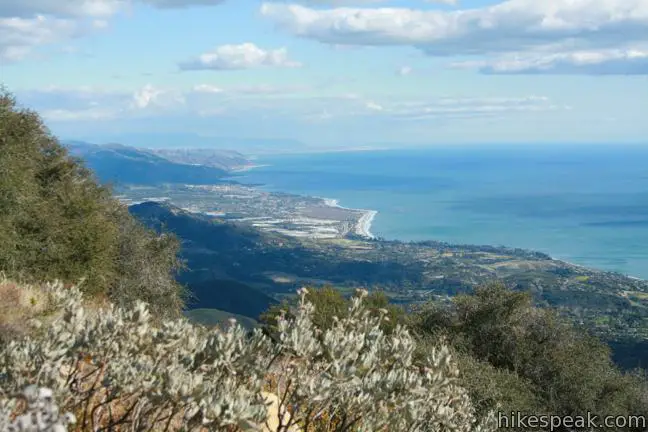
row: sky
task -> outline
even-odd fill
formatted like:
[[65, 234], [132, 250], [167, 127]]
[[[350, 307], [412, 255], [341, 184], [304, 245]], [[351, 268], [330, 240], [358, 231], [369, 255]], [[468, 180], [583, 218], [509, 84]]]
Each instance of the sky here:
[[64, 139], [107, 140], [112, 136], [142, 133], [172, 134], [192, 133], [207, 136], [299, 140], [309, 145], [348, 148], [388, 142], [393, 147], [412, 143], [426, 145], [461, 143], [648, 143], [648, 0], [221, 0], [0, 0], [0, 82], [26, 107], [38, 110], [53, 133]]

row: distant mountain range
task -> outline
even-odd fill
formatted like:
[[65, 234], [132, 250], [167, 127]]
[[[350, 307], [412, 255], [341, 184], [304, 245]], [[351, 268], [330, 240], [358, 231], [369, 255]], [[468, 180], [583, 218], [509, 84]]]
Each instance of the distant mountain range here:
[[117, 144], [98, 145], [80, 141], [68, 141], [61, 143], [67, 147], [71, 155], [82, 159], [102, 183], [148, 185], [167, 183], [202, 184], [211, 184], [219, 182], [233, 170], [251, 164], [242, 154], [234, 151], [200, 149], [172, 150], [154, 150], [133, 147]]
[[245, 167], [250, 165], [250, 160], [240, 153], [232, 150], [192, 148], [179, 148], [177, 149], [147, 149], [151, 153], [162, 157], [175, 163], [193, 165], [201, 165], [209, 167], [218, 168], [226, 171], [230, 171]]
[[87, 139], [81, 138], [82, 141], [87, 141], [105, 143], [111, 143], [115, 142], [134, 147], [156, 149], [196, 148], [215, 150], [231, 150], [250, 155], [272, 154], [279, 153], [302, 152], [310, 148], [301, 141], [290, 139], [254, 138], [242, 138], [205, 136], [193, 133], [130, 133], [126, 134], [115, 134], [103, 136], [98, 139]]

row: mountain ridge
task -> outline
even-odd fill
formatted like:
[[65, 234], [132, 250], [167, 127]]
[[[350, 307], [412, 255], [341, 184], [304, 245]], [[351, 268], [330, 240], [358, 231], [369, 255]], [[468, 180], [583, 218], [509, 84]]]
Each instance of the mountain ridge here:
[[[115, 143], [99, 145], [80, 141], [63, 142], [72, 156], [82, 159], [102, 183], [123, 184], [152, 185], [164, 183], [212, 184], [221, 182], [233, 170], [249, 164], [248, 160], [242, 155], [236, 152], [226, 152], [219, 156], [219, 151], [211, 151], [202, 163], [188, 163], [186, 159], [172, 152], [158, 151], [142, 148], [138, 148]], [[193, 155], [192, 161], [200, 161], [200, 156]]]

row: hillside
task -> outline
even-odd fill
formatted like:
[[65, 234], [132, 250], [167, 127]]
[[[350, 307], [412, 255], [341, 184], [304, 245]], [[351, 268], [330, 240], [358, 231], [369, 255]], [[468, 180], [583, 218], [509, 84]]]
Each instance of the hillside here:
[[[174, 237], [167, 235], [159, 236], [136, 221], [108, 188], [97, 183], [95, 174], [69, 155], [68, 151], [47, 129], [37, 113], [21, 108], [12, 96], [0, 89], [0, 274], [21, 282], [39, 282], [56, 279], [69, 283], [85, 282], [84, 291], [87, 295], [109, 299], [119, 305], [131, 304], [137, 299], [146, 299], [157, 316], [179, 315], [183, 306], [182, 289], [174, 279], [180, 264], [177, 259], [178, 243]], [[120, 169], [129, 167], [124, 163]]]
[[134, 146], [147, 148], [172, 149], [182, 148], [203, 149], [233, 150], [250, 155], [303, 152], [309, 150], [309, 146], [303, 142], [293, 139], [269, 138], [261, 136], [250, 138], [219, 136], [206, 136], [195, 133], [143, 132], [139, 133], [123, 133], [100, 135], [103, 142], [115, 142], [130, 146]]
[[[190, 285], [194, 281], [217, 280], [233, 280], [278, 299], [290, 294], [303, 285], [331, 285], [347, 293], [360, 286], [385, 289], [392, 302], [410, 305], [436, 298], [446, 302], [450, 296], [470, 291], [476, 286], [495, 280], [500, 280], [519, 291], [532, 291], [537, 304], [555, 308], [576, 323], [606, 339], [626, 341], [625, 349], [632, 350], [635, 342], [641, 351], [641, 341], [648, 337], [648, 282], [576, 266], [535, 252], [491, 246], [453, 245], [437, 242], [406, 243], [397, 241], [336, 239], [315, 241], [262, 232], [249, 226], [227, 222], [219, 218], [186, 212], [167, 204], [147, 203], [130, 207], [130, 212], [150, 227], [157, 229], [162, 227], [176, 234], [183, 242], [182, 254], [192, 271], [181, 279]], [[230, 311], [256, 318], [252, 310], [244, 311]]]
[[250, 165], [250, 161], [242, 154], [236, 151], [220, 149], [185, 148], [167, 149], [152, 148], [146, 150], [152, 153], [176, 163], [192, 165], [200, 165], [217, 168], [228, 171], [239, 169]]
[[[221, 162], [220, 166], [216, 166], [216, 156], [211, 157], [211, 165], [194, 165], [178, 161], [171, 160], [148, 150], [116, 144], [104, 145], [97, 145], [80, 142], [68, 142], [67, 146], [71, 155], [81, 158], [102, 183], [147, 185], [169, 183], [211, 184], [220, 182], [227, 175], [230, 168], [231, 155]], [[238, 161], [234, 166], [238, 167]]]
[[145, 203], [128, 207], [129, 211], [143, 223], [159, 232], [163, 230], [175, 233], [182, 240], [181, 257], [187, 260], [187, 269], [178, 275], [178, 280], [190, 290], [192, 296], [187, 302], [188, 309], [218, 309], [252, 318], [256, 318], [271, 306], [277, 302], [274, 298], [256, 289], [237, 273], [222, 272], [216, 263], [221, 262], [230, 262], [236, 267], [236, 256], [243, 251], [252, 251], [266, 243], [258, 233], [245, 227], [221, 223], [207, 216], [193, 215], [173, 207], [155, 203]]

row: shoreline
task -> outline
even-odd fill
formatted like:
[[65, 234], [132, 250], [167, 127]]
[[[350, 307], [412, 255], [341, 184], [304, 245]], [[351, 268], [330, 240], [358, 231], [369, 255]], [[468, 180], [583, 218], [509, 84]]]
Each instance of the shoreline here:
[[353, 230], [354, 234], [369, 238], [370, 239], [375, 239], [375, 236], [371, 232], [371, 228], [374, 218], [379, 212], [375, 210], [371, 210], [354, 208], [344, 207], [339, 204], [339, 200], [330, 198], [316, 197], [321, 199], [326, 206], [338, 208], [346, 210], [358, 211], [363, 212], [363, 214], [356, 223]]
[[558, 258], [554, 256], [549, 255], [552, 261], [558, 261], [583, 270], [590, 271], [595, 271], [605, 273], [612, 273], [617, 274], [632, 280], [639, 281], [648, 281], [648, 279], [629, 275], [618, 271], [608, 270], [592, 266], [577, 264], [571, 261], [567, 261], [566, 259]]
[[248, 164], [250, 165], [245, 165], [240, 167], [234, 168], [229, 170], [229, 172], [234, 173], [245, 172], [249, 171], [253, 169], [265, 167], [269, 166], [271, 165], [265, 164]]
[[[375, 239], [376, 237], [371, 232], [371, 227], [374, 219], [378, 212], [374, 210], [361, 209], [348, 207], [339, 206], [339, 200], [331, 198], [315, 197], [322, 200], [325, 205], [342, 209], [365, 212], [356, 223], [353, 230], [354, 234], [366, 237], [370, 239]], [[568, 260], [547, 254], [552, 261], [558, 261], [576, 268], [588, 271], [593, 271], [605, 273], [615, 273], [632, 280], [639, 281], [648, 281], [648, 279], [634, 276], [617, 271], [607, 270], [600, 268], [575, 263]], [[525, 249], [531, 252], [537, 251], [534, 249]]]
[[[303, 195], [320, 200], [324, 206], [337, 208], [355, 212], [362, 212], [362, 215], [357, 219], [352, 228], [348, 231], [356, 235], [370, 239], [376, 239], [376, 237], [371, 231], [372, 226], [375, 218], [379, 212], [374, 210], [341, 206], [338, 199], [312, 195]], [[601, 272], [602, 273], [614, 273], [635, 281], [648, 281], [648, 278], [637, 277], [617, 270], [610, 270], [586, 264], [578, 264], [568, 260], [570, 258], [564, 258], [544, 252], [553, 261], [558, 261], [581, 270]], [[231, 171], [234, 172], [243, 172], [262, 167], [271, 166], [266, 164], [252, 164]], [[528, 248], [521, 248], [531, 252], [538, 252], [538, 249]]]

